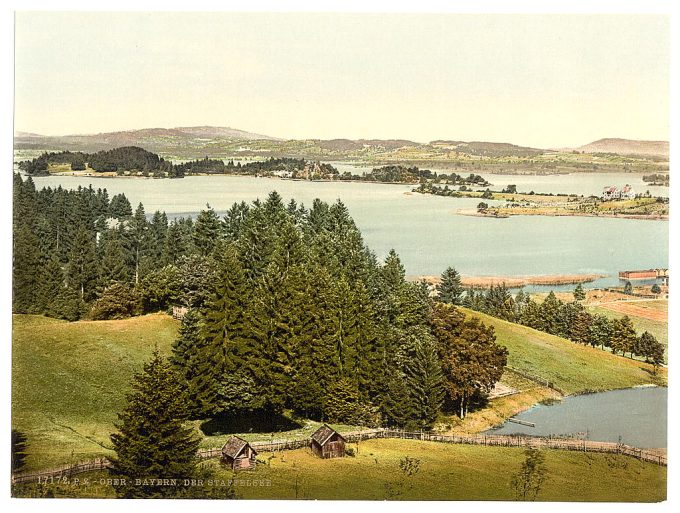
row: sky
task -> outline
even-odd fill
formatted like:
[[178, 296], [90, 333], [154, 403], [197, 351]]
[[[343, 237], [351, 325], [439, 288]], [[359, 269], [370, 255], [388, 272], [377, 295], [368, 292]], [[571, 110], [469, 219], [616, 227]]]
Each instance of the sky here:
[[50, 135], [104, 132], [142, 128], [206, 125], [225, 126], [288, 139], [321, 138], [402, 138], [422, 142], [438, 139], [498, 141], [543, 148], [574, 147], [605, 137], [662, 140], [669, 138], [669, 98], [670, 34], [669, 17], [661, 15], [541, 15], [226, 13], [146, 13], [18, 12], [15, 19], [15, 130]]

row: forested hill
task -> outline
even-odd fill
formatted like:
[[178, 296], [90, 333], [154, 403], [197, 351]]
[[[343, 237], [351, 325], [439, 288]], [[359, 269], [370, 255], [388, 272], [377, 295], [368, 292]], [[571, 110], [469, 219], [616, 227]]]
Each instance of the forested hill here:
[[44, 153], [32, 160], [21, 161], [18, 165], [19, 169], [33, 176], [48, 176], [51, 170], [63, 172], [66, 166], [72, 171], [84, 171], [89, 169], [95, 172], [152, 176], [156, 178], [181, 178], [188, 174], [238, 174], [264, 176], [275, 176], [306, 179], [358, 179], [358, 176], [346, 173], [341, 177], [337, 169], [330, 164], [291, 158], [270, 158], [265, 160], [249, 162], [245, 164], [231, 160], [226, 163], [220, 159], [211, 159], [207, 157], [178, 164], [172, 164], [156, 154], [135, 146], [130, 146], [96, 152], [91, 154], [67, 151]]
[[116, 172], [121, 174], [125, 172], [138, 171], [146, 175], [151, 174], [155, 176], [177, 176], [173, 165], [157, 155], [139, 147], [129, 146], [96, 152], [91, 154], [68, 151], [45, 153], [30, 161], [23, 161], [19, 163], [19, 168], [31, 175], [37, 176], [49, 174], [50, 165], [68, 164], [73, 171], [85, 170], [87, 166], [97, 172]]

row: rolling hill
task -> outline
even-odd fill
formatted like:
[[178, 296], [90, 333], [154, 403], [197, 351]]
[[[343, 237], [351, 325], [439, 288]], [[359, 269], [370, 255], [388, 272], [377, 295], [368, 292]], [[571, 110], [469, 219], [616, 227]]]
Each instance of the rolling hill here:
[[667, 158], [669, 157], [669, 141], [655, 141], [635, 140], [615, 138], [604, 138], [574, 149], [587, 153], [613, 153], [621, 155], [626, 155], [649, 156]]
[[[111, 454], [109, 436], [113, 430], [117, 412], [122, 411], [132, 375], [140, 370], [156, 347], [164, 355], [168, 355], [179, 324], [167, 315], [153, 314], [124, 320], [67, 322], [34, 315], [14, 315], [12, 339], [12, 427], [23, 431], [29, 439], [28, 468], [42, 468]], [[578, 345], [564, 339], [464, 309], [467, 315], [476, 316], [494, 327], [498, 341], [511, 351], [508, 364], [517, 369], [548, 379], [569, 393], [629, 387], [652, 382], [651, 366], [594, 349]], [[204, 440], [204, 446], [214, 447], [224, 442], [223, 437], [210, 437]], [[664, 383], [666, 370], [662, 370], [656, 381]], [[514, 411], [509, 409], [505, 413], [510, 416]]]
[[124, 146], [140, 146], [157, 153], [161, 153], [172, 148], [193, 148], [198, 149], [218, 142], [249, 141], [255, 140], [272, 141], [279, 141], [276, 138], [269, 136], [226, 127], [198, 126], [197, 127], [153, 128], [93, 134], [56, 136], [45, 136], [36, 134], [19, 132], [15, 134], [15, 149], [62, 149], [66, 150], [92, 152]]

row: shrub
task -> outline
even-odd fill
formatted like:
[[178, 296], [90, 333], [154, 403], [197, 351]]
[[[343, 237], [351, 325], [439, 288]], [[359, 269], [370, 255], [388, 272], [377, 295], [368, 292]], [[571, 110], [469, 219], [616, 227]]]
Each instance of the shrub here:
[[120, 283], [115, 283], [103, 291], [101, 296], [93, 305], [91, 311], [91, 318], [95, 320], [120, 319], [132, 316], [136, 313], [138, 306], [137, 294], [127, 285]]

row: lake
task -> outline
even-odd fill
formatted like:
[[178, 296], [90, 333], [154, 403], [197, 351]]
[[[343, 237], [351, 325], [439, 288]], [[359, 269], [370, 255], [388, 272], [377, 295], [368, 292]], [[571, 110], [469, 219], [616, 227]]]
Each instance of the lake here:
[[[195, 215], [208, 204], [222, 215], [235, 202], [263, 199], [274, 189], [287, 201], [292, 198], [309, 206], [316, 197], [330, 202], [340, 199], [345, 203], [363, 234], [366, 242], [379, 258], [384, 258], [392, 247], [398, 252], [409, 275], [439, 275], [448, 265], [467, 275], [528, 275], [598, 273], [608, 275], [589, 286], [619, 285], [618, 270], [668, 267], [668, 222], [660, 221], [583, 217], [516, 216], [500, 219], [456, 215], [458, 209], [476, 207], [478, 199], [441, 197], [411, 193], [412, 186], [343, 182], [311, 182], [235, 176], [198, 176], [175, 180], [163, 179], [51, 176], [34, 178], [37, 187], [50, 186], [107, 188], [110, 196], [123, 192], [135, 207], [141, 201], [148, 215], [159, 209], [171, 217]], [[552, 180], [556, 189], [540, 191], [553, 193], [564, 186], [565, 174], [537, 178]], [[501, 175], [490, 175], [492, 182], [497, 183]]]
[[576, 433], [587, 433], [587, 439], [597, 441], [618, 442], [620, 438], [623, 443], [642, 448], [667, 448], [667, 388], [659, 387], [640, 387], [621, 390], [567, 397], [561, 401], [550, 405], [538, 405], [514, 417], [518, 419], [535, 423], [535, 428], [507, 422], [501, 427], [487, 431], [485, 434], [531, 434], [544, 436], [551, 435], [566, 435]]

